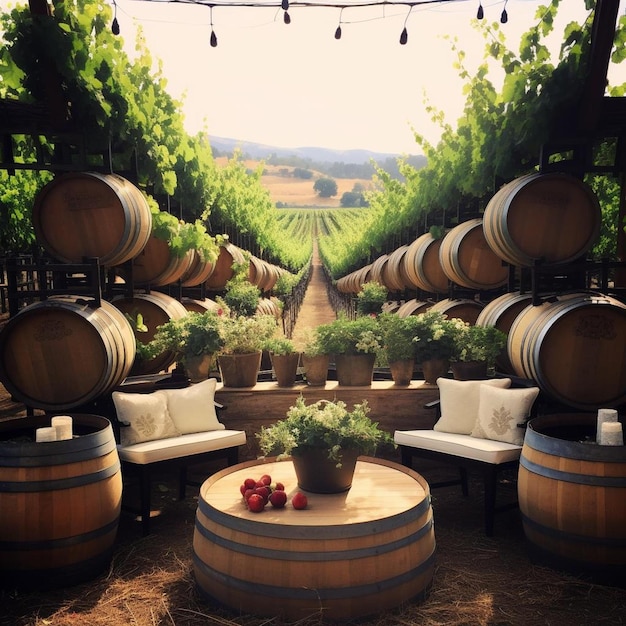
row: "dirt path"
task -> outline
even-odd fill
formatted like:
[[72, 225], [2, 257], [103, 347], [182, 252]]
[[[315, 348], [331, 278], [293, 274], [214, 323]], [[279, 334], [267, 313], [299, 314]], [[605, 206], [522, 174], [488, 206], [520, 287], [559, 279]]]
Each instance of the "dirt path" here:
[[317, 241], [315, 239], [313, 248], [312, 271], [310, 280], [293, 331], [292, 338], [298, 347], [302, 348], [308, 330], [322, 324], [330, 322], [337, 318], [330, 302], [327, 291], [326, 281], [318, 251]]

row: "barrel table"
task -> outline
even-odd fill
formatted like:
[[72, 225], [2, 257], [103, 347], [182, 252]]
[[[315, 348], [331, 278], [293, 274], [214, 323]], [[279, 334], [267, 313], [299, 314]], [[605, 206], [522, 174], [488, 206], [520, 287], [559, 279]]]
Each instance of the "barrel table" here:
[[[299, 490], [292, 461], [267, 459], [238, 464], [213, 475], [201, 486], [193, 540], [193, 567], [198, 588], [201, 594], [240, 613], [273, 616], [294, 620], [317, 614], [335, 620], [355, 618], [390, 610], [408, 601], [424, 599], [432, 584], [435, 555], [435, 538], [428, 482], [414, 471], [389, 461], [359, 456], [351, 489], [340, 494], [318, 494], [305, 492], [309, 503], [305, 510], [296, 510], [290, 504], [291, 496]], [[275, 509], [268, 505], [260, 514], [248, 511], [238, 489], [247, 477], [259, 479], [264, 473], [283, 483], [290, 499], [284, 509]]]

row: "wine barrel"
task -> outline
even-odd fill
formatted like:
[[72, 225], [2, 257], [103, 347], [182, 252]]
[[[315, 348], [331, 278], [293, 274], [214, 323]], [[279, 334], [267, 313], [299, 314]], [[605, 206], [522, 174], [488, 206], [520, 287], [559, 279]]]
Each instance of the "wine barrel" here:
[[383, 268], [382, 275], [383, 285], [390, 291], [401, 291], [414, 287], [405, 271], [404, 256], [409, 246], [405, 245], [398, 248], [389, 254], [387, 262]]
[[208, 311], [213, 311], [217, 312], [221, 307], [217, 302], [208, 298], [201, 299], [195, 299], [187, 297], [183, 297], [180, 301], [188, 312], [193, 312], [204, 313]]
[[292, 461], [259, 463], [255, 461], [237, 465], [212, 475], [201, 487], [193, 540], [193, 566], [197, 585], [201, 593], [238, 611], [294, 621], [319, 613], [331, 621], [344, 621], [390, 610], [407, 601], [424, 597], [430, 588], [434, 568], [435, 540], [429, 488], [425, 480], [412, 470], [388, 461], [359, 457], [350, 491], [338, 494], [309, 494], [309, 508], [303, 512], [288, 506], [280, 510], [266, 509], [260, 514], [248, 512], [239, 495], [239, 485], [250, 475], [267, 473], [284, 484], [290, 497], [298, 488]]
[[482, 219], [476, 218], [461, 223], [450, 230], [443, 238], [439, 251], [440, 262], [443, 270], [447, 277], [453, 282], [464, 287], [481, 290], [487, 290], [499, 287], [507, 283], [508, 277], [508, 268], [489, 246], [484, 236]]
[[[136, 340], [146, 344], [152, 340], [159, 326], [169, 321], [184, 318], [188, 311], [183, 304], [169, 295], [155, 291], [148, 293], [137, 292], [131, 297], [117, 296], [112, 299], [112, 304], [123, 313], [135, 318], [140, 313], [147, 328], [146, 332], [135, 331]], [[149, 360], [137, 360], [132, 369], [132, 375], [140, 375], [156, 373], [166, 370], [174, 363], [176, 355], [168, 350]]]
[[214, 271], [204, 284], [209, 289], [217, 291], [223, 290], [228, 282], [234, 275], [233, 264], [241, 264], [245, 263], [245, 258], [242, 250], [233, 244], [229, 243], [220, 247], [218, 258], [216, 262]]
[[428, 310], [433, 306], [433, 302], [424, 301], [420, 301], [417, 299], [411, 299], [401, 304], [397, 311], [397, 315], [402, 318], [407, 317], [411, 315], [415, 315], [426, 312]]
[[601, 210], [595, 194], [587, 184], [570, 175], [562, 173], [536, 173], [517, 178], [502, 187], [489, 201], [483, 215], [483, 227], [486, 240], [495, 254], [512, 265], [530, 267], [537, 261], [553, 264], [568, 263], [580, 257], [590, 249], [598, 237], [601, 221]]
[[264, 292], [270, 291], [275, 286], [280, 274], [278, 267], [263, 260], [251, 254], [250, 259], [248, 277], [249, 282], [257, 287]]
[[118, 174], [80, 173], [68, 173], [57, 177], [42, 188], [35, 198], [32, 213], [33, 227], [37, 240], [50, 255], [62, 262], [69, 263], [82, 263], [85, 257], [98, 257], [102, 266], [114, 266], [125, 262], [139, 254], [148, 241], [152, 226], [152, 216], [146, 199], [139, 189]]
[[459, 298], [455, 299], [448, 298], [435, 303], [430, 307], [429, 311], [437, 311], [444, 314], [449, 318], [459, 318], [472, 325], [476, 323], [478, 316], [484, 307], [484, 304], [475, 300]]
[[260, 298], [256, 311], [257, 315], [271, 315], [279, 321], [282, 317], [282, 309], [281, 304], [279, 300], [275, 298]]
[[383, 279], [383, 275], [384, 269], [387, 263], [389, 258], [387, 254], [383, 254], [377, 258], [372, 262], [371, 267], [369, 273], [368, 282], [374, 282], [384, 286]]
[[548, 415], [531, 419], [526, 432], [520, 459], [518, 482], [518, 497], [524, 530], [533, 559], [544, 564], [605, 583], [625, 584], [626, 576], [626, 456], [626, 446], [597, 445], [588, 441], [595, 441], [597, 416], [577, 413]]
[[54, 296], [26, 307], [8, 321], [0, 336], [0, 379], [12, 396], [27, 406], [52, 411], [77, 407], [96, 399], [121, 383], [131, 370], [135, 358], [136, 344], [131, 325], [118, 309], [104, 300], [99, 308], [94, 306], [94, 300], [68, 294], [68, 296]]
[[593, 293], [573, 293], [545, 299], [537, 306], [530, 305], [523, 309], [514, 320], [509, 333], [507, 348], [509, 358], [517, 375], [535, 380], [538, 386], [548, 395], [569, 407], [586, 410], [594, 410], [600, 407], [617, 407], [626, 400], [626, 305], [609, 296]]
[[102, 416], [70, 413], [73, 420], [74, 438], [66, 440], [41, 443], [34, 440], [35, 429], [50, 425], [51, 415], [24, 417], [0, 421], [0, 555], [0, 583], [3, 588], [24, 588], [36, 590], [74, 585], [93, 578], [109, 568], [119, 521], [122, 492], [122, 481], [115, 439], [110, 422]]
[[448, 278], [443, 270], [439, 255], [442, 239], [436, 239], [429, 233], [425, 233], [413, 241], [409, 246], [404, 256], [404, 269], [412, 285], [429, 293], [447, 293], [449, 285]]
[[[504, 333], [508, 336], [510, 329], [517, 315], [527, 306], [532, 303], [532, 295], [527, 293], [506, 293], [487, 303], [481, 311], [478, 316], [475, 323], [478, 326], [493, 326]], [[505, 347], [502, 354], [496, 360], [496, 367], [499, 371], [511, 374], [515, 374], [515, 370], [508, 356], [508, 353]]]
[[[175, 283], [190, 271], [196, 254], [195, 250], [189, 250], [182, 256], [177, 256], [171, 248], [166, 240], [151, 236], [141, 253], [132, 259], [132, 278], [136, 286], [163, 286]], [[124, 266], [117, 269], [127, 281], [131, 276], [125, 276]]]
[[181, 287], [189, 287], [198, 286], [206, 282], [213, 272], [215, 268], [214, 262], [204, 259], [202, 255], [199, 251], [194, 249], [191, 254], [192, 256], [191, 262], [188, 269], [184, 272], [180, 278]]

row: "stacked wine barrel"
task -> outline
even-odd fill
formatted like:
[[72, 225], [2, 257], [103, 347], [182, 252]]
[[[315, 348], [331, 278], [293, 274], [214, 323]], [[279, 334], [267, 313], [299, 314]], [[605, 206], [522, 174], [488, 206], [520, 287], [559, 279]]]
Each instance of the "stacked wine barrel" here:
[[[609, 295], [583, 291], [539, 294], [539, 302], [528, 293], [501, 291], [507, 287], [511, 268], [516, 272], [540, 263], [567, 271], [568, 264], [584, 257], [598, 238], [601, 220], [601, 210], [595, 194], [583, 181], [564, 173], [538, 173], [520, 177], [503, 186], [489, 201], [481, 218], [469, 219], [450, 229], [439, 239], [427, 233], [337, 280], [337, 289], [344, 294], [357, 294], [364, 283], [376, 281], [398, 296], [416, 290], [421, 298], [406, 299], [393, 308], [399, 316], [416, 315], [436, 309], [451, 317], [458, 317], [472, 324], [495, 326], [508, 335], [507, 351], [496, 363], [501, 372], [535, 380], [548, 396], [577, 409], [594, 410], [601, 406], [618, 406], [626, 402], [626, 356], [623, 349], [626, 337], [626, 306]], [[444, 297], [451, 294], [462, 293], [461, 297]]]

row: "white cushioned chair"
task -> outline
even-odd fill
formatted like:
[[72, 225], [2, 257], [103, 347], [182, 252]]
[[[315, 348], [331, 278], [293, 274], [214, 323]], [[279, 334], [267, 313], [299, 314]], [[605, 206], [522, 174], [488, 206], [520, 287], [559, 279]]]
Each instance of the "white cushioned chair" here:
[[524, 426], [539, 390], [535, 388], [509, 389], [511, 379], [491, 379], [487, 381], [456, 381], [448, 379], [439, 379], [440, 399], [425, 406], [438, 409], [438, 419], [432, 429], [408, 430], [396, 430], [394, 436], [395, 443], [400, 447], [402, 464], [413, 468], [413, 459], [426, 459], [457, 466], [460, 478], [430, 483], [431, 489], [460, 484], [464, 496], [468, 495], [468, 471], [477, 471], [482, 474], [484, 487], [484, 516], [485, 532], [488, 537], [493, 535], [495, 513], [517, 507], [517, 501], [496, 506], [496, 492], [500, 475], [504, 470], [515, 469], [518, 465], [523, 442]]
[[216, 409], [224, 408], [214, 401], [215, 379], [209, 379], [195, 385], [179, 388], [133, 393], [114, 391], [112, 396], [119, 433], [118, 451], [123, 473], [137, 475], [139, 479], [140, 506], [138, 510], [131, 508], [125, 502], [124, 507], [141, 515], [142, 533], [146, 536], [150, 531], [152, 476], [155, 471], [178, 471], [178, 498], [185, 499], [187, 485], [198, 484], [190, 482], [187, 475], [188, 467], [217, 459], [224, 459], [227, 466], [237, 464], [239, 456], [239, 447], [246, 444], [246, 431], [226, 429], [218, 419]]

